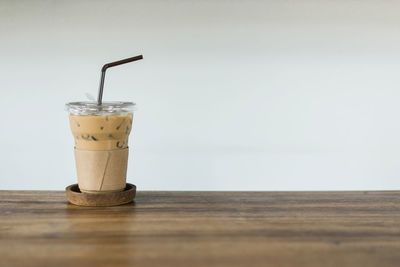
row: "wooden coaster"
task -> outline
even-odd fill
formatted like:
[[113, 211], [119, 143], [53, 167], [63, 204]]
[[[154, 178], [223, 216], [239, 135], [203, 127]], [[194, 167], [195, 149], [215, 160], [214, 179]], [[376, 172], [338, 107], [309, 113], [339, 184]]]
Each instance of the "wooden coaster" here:
[[119, 192], [101, 193], [97, 194], [81, 192], [79, 189], [78, 184], [74, 184], [66, 187], [66, 192], [67, 200], [71, 203], [80, 206], [113, 206], [120, 205], [132, 202], [135, 197], [136, 193], [136, 186], [131, 184], [127, 183], [124, 191]]

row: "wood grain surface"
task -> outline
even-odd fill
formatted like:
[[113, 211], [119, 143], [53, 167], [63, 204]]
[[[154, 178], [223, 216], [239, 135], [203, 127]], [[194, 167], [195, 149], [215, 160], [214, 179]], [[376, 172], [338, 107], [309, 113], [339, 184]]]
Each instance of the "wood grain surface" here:
[[135, 203], [114, 207], [79, 207], [67, 203], [64, 191], [0, 191], [0, 266], [158, 266], [364, 266], [400, 266], [400, 192], [390, 191], [382, 192], [137, 192]]

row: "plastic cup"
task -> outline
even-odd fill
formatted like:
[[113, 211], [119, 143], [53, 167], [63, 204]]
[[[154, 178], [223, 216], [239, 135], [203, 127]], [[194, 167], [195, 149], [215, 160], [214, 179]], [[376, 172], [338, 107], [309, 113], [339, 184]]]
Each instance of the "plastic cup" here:
[[101, 106], [94, 102], [73, 102], [65, 104], [69, 114], [70, 126], [75, 142], [75, 148], [74, 150], [79, 189], [83, 192], [90, 193], [102, 193], [123, 191], [126, 185], [126, 178], [129, 149], [128, 144], [129, 135], [132, 129], [133, 113], [136, 104], [129, 102], [104, 102]]

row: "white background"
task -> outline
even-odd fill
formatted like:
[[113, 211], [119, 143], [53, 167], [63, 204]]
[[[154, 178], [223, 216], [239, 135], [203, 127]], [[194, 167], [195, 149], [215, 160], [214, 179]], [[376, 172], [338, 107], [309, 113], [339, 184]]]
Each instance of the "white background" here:
[[0, 97], [1, 101], [0, 144], [0, 189], [59, 189], [76, 182], [73, 154], [73, 140], [64, 106], [66, 102], [84, 100], [86, 91], [96, 96], [101, 67], [104, 63], [140, 54], [144, 54], [144, 60], [108, 70], [104, 99], [137, 102], [127, 180], [137, 185], [140, 190], [341, 190], [400, 189], [400, 74], [400, 6], [398, 1], [300, 1], [162, 1], [4, 1], [0, 2]]

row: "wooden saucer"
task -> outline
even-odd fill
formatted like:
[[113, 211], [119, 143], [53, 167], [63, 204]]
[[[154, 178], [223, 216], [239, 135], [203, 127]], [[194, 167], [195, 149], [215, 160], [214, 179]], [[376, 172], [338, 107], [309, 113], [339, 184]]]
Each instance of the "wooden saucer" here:
[[127, 183], [124, 191], [119, 192], [101, 193], [97, 194], [81, 192], [79, 189], [78, 184], [74, 184], [66, 187], [66, 192], [67, 200], [71, 203], [80, 206], [113, 206], [120, 205], [132, 202], [135, 197], [136, 193], [136, 186], [132, 184]]

